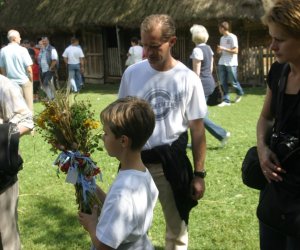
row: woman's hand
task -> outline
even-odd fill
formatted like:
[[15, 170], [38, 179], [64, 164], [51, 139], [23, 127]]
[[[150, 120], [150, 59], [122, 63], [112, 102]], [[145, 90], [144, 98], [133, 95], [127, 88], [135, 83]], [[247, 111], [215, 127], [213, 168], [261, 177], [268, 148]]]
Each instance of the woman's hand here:
[[278, 182], [283, 180], [281, 175], [287, 172], [282, 168], [278, 159], [274, 152], [272, 152], [268, 146], [264, 146], [257, 149], [261, 168], [264, 175], [268, 181], [269, 182], [274, 181]]

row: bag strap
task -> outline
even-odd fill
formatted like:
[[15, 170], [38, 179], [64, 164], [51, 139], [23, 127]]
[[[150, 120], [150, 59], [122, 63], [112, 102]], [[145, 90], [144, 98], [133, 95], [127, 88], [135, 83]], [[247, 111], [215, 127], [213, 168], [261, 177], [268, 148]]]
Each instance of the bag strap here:
[[277, 103], [278, 105], [276, 109], [276, 119], [274, 127], [276, 133], [279, 133], [282, 128], [282, 124], [286, 124], [285, 123], [297, 107], [300, 102], [300, 94], [298, 93], [297, 101], [295, 102], [294, 106], [290, 108], [285, 116], [285, 118], [282, 122], [278, 122], [282, 120], [283, 110], [283, 101], [287, 83], [287, 79], [290, 68], [288, 63], [286, 63], [283, 67], [280, 78], [278, 84], [277, 99]]
[[220, 82], [220, 78], [219, 77], [217, 65], [216, 64], [214, 59], [213, 62], [215, 70], [216, 80], [217, 78], [216, 86], [221, 86]]

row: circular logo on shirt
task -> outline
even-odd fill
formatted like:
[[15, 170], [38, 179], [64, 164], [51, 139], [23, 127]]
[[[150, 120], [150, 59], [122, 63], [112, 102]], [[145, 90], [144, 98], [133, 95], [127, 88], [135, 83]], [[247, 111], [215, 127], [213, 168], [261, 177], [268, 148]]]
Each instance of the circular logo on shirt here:
[[167, 91], [159, 89], [155, 90], [153, 90], [146, 95], [145, 98], [151, 105], [154, 111], [156, 118], [156, 120], [162, 120], [168, 115], [171, 110], [171, 108], [175, 106], [175, 103], [171, 101], [171, 97], [169, 93]]

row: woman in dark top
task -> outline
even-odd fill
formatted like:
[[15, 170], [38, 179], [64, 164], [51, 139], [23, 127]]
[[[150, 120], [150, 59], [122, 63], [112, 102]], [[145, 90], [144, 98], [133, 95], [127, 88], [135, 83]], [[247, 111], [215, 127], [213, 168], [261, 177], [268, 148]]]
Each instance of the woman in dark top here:
[[[264, 194], [269, 186], [274, 185], [279, 192], [283, 184], [286, 183], [286, 177], [293, 175], [294, 180], [300, 177], [287, 167], [284, 159], [289, 152], [279, 148], [279, 144], [284, 146], [293, 137], [293, 141], [291, 149], [299, 147], [299, 136], [300, 126], [299, 113], [300, 107], [299, 103], [300, 97], [299, 90], [300, 92], [300, 0], [277, 0], [273, 6], [269, 6], [265, 14], [262, 19], [269, 29], [269, 33], [272, 39], [271, 48], [276, 56], [277, 62], [273, 64], [270, 70], [268, 78], [268, 85], [264, 104], [257, 125], [257, 141], [258, 153], [261, 167], [264, 174], [269, 183], [265, 189], [261, 192], [260, 205], [264, 198]], [[262, 250], [275, 249], [300, 249], [300, 239], [272, 226], [268, 225], [260, 219], [260, 246]], [[295, 197], [300, 195], [300, 186], [291, 191], [297, 195]], [[292, 166], [299, 167], [300, 159], [297, 163], [292, 163]], [[298, 186], [295, 181], [292, 186]], [[298, 202], [294, 200], [293, 204]]]
[[[200, 77], [203, 87], [206, 100], [213, 91], [215, 87], [215, 81], [212, 75], [213, 65], [213, 53], [210, 46], [206, 44], [209, 37], [209, 35], [205, 27], [201, 25], [193, 25], [190, 30], [192, 36], [192, 40], [196, 46], [193, 51], [190, 57], [192, 60], [192, 65], [193, 71]], [[221, 147], [225, 146], [230, 135], [230, 132], [228, 132], [220, 126], [211, 121], [207, 115], [204, 119], [204, 124], [206, 129], [217, 139], [221, 142]]]

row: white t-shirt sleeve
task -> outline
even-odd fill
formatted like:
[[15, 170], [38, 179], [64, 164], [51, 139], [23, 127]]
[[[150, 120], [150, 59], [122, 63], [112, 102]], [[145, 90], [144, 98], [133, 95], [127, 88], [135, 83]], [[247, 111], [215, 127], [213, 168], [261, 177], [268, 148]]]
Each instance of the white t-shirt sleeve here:
[[118, 248], [121, 243], [125, 240], [132, 231], [134, 227], [136, 227], [133, 209], [133, 204], [129, 198], [122, 196], [118, 195], [111, 198], [107, 196], [108, 200], [105, 200], [105, 204], [102, 210], [99, 221], [97, 225], [96, 231], [96, 235], [99, 241], [113, 248]]
[[0, 67], [4, 67], [4, 65], [3, 54], [1, 50], [0, 51]]
[[127, 96], [127, 90], [126, 92], [127, 87], [126, 80], [127, 75], [126, 72], [128, 69], [126, 69], [121, 79], [121, 81], [118, 93], [118, 98], [123, 98]]
[[82, 49], [80, 48], [79, 56], [80, 58], [84, 58], [85, 57]]
[[201, 118], [204, 118], [207, 112], [207, 106], [205, 98], [204, 92], [200, 78], [193, 72], [192, 73], [189, 80], [191, 81], [191, 83], [190, 87], [192, 88], [190, 92], [190, 96], [188, 97], [188, 101], [186, 110], [187, 118], [189, 121]]
[[131, 55], [135, 54], [134, 53], [134, 47], [132, 47], [134, 46], [130, 47], [128, 53]]
[[23, 53], [23, 57], [22, 57], [24, 61], [24, 65], [27, 67], [33, 64], [32, 60], [28, 51], [25, 47], [22, 51]]
[[231, 38], [232, 36], [232, 48], [238, 48], [238, 40], [236, 35], [232, 35]]
[[66, 49], [65, 50], [62, 55], [63, 57], [68, 58], [68, 48]]
[[197, 48], [194, 48], [192, 53], [190, 57], [191, 59], [195, 59], [201, 61], [203, 60], [203, 53], [201, 49], [202, 48], [195, 47]]
[[58, 55], [56, 49], [52, 49], [51, 54], [51, 59], [54, 60], [58, 60]]

